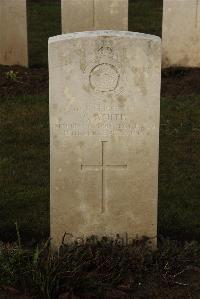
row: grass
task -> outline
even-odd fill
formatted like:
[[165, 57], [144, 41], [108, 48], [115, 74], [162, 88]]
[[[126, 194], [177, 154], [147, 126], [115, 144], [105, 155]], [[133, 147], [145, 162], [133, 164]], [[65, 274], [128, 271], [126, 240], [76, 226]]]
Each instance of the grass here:
[[1, 98], [0, 110], [1, 120], [0, 138], [1, 142], [0, 154], [1, 158], [0, 166], [1, 170], [0, 179], [0, 223], [1, 237], [8, 240], [15, 235], [15, 231], [14, 222], [18, 222], [25, 236], [28, 240], [37, 235], [41, 236], [47, 236], [49, 229], [49, 138], [48, 115], [48, 97], [26, 96], [12, 98]]
[[[50, 245], [49, 241], [34, 248], [30, 249], [23, 247], [18, 233], [18, 244], [0, 244], [0, 286], [11, 286], [38, 299], [73, 298], [78, 295], [78, 298], [142, 298], [197, 298], [199, 289], [200, 245], [198, 242], [183, 243], [164, 241], [160, 243], [159, 250], [153, 252], [148, 244], [148, 240], [135, 241], [133, 244], [122, 246], [115, 242], [107, 239], [98, 240], [94, 237], [87, 240], [85, 244], [80, 246], [76, 244], [61, 246], [59, 254], [52, 253], [50, 249]], [[164, 295], [168, 287], [168, 297]], [[59, 294], [65, 294], [61, 298]]]
[[[61, 21], [60, 0], [41, 0], [43, 1], [28, 0], [28, 28], [29, 50], [29, 58], [30, 66], [47, 66], [48, 62], [47, 58], [48, 37], [61, 34]], [[147, 33], [156, 35], [161, 36], [162, 18], [162, 4], [163, 0], [129, 0], [129, 31], [133, 31]]]
[[160, 233], [175, 238], [200, 238], [200, 204], [199, 200], [200, 190], [199, 186], [200, 178], [199, 170], [200, 170], [199, 152], [200, 140], [199, 127], [200, 111], [199, 106], [200, 96], [186, 96], [188, 97], [168, 98], [161, 98], [161, 118], [160, 141], [160, 160], [159, 183], [159, 229]]
[[[22, 235], [26, 240], [37, 239], [48, 236], [49, 230], [49, 135], [48, 112], [48, 98], [44, 96], [23, 96], [12, 98], [1, 98], [0, 113], [2, 117], [2, 123], [0, 131], [1, 146], [0, 150], [1, 162], [0, 183], [1, 187], [0, 192], [0, 238], [10, 240], [15, 238], [15, 229], [14, 222], [18, 222]], [[200, 142], [199, 131], [199, 121], [200, 115], [199, 106], [200, 96], [189, 96], [191, 97], [161, 98], [160, 159], [159, 184], [159, 233], [172, 238], [187, 239], [200, 239], [200, 229], [199, 174], [200, 165], [199, 156], [199, 146]]]

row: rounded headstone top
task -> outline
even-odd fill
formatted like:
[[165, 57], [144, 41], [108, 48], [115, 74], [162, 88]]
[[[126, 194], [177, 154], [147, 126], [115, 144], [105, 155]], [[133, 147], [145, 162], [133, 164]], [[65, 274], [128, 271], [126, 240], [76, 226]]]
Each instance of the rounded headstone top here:
[[108, 37], [114, 38], [117, 37], [124, 37], [136, 39], [145, 39], [150, 41], [159, 42], [160, 44], [161, 40], [160, 37], [153, 35], [135, 32], [128, 31], [124, 31], [104, 30], [96, 30], [98, 31], [93, 31], [77, 32], [59, 35], [52, 37], [49, 38], [49, 44], [63, 41], [65, 40], [83, 38], [89, 38]]

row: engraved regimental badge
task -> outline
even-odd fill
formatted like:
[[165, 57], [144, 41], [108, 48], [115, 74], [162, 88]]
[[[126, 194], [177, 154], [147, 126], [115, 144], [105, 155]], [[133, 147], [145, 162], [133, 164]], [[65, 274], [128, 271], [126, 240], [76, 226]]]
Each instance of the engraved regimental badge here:
[[92, 89], [97, 92], [111, 92], [115, 91], [118, 86], [120, 78], [120, 64], [114, 57], [114, 52], [111, 44], [107, 41], [103, 41], [103, 43], [102, 44], [98, 46], [96, 55], [97, 57], [96, 61], [99, 63], [94, 64], [91, 69], [89, 73], [89, 82]]

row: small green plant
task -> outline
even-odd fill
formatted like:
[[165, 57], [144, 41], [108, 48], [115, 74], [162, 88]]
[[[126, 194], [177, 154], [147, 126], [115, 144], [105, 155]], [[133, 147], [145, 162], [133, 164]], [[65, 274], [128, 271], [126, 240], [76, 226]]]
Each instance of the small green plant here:
[[11, 71], [6, 72], [6, 78], [12, 81], [18, 82], [16, 81], [18, 81], [18, 77], [16, 76], [18, 76], [18, 72], [16, 72], [12, 70], [9, 70]]

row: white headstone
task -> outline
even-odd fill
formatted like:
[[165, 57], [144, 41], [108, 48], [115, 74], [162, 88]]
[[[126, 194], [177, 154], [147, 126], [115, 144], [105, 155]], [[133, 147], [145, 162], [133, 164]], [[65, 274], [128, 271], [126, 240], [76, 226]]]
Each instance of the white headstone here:
[[5, 65], [17, 65], [28, 66], [28, 57], [27, 34], [26, 0], [0, 0], [0, 64]]
[[61, 5], [62, 3], [62, 32], [65, 33], [86, 31], [99, 30], [128, 30], [128, 0], [62, 0]]
[[162, 36], [163, 58], [163, 67], [177, 66], [188, 67], [200, 67], [200, 0], [164, 0], [163, 15], [163, 32]]
[[55, 247], [59, 244], [64, 234], [73, 239], [82, 238], [92, 235], [122, 236], [124, 240], [145, 235], [156, 239], [157, 229], [157, 204], [158, 170], [159, 128], [160, 83], [161, 55], [160, 38], [154, 36], [136, 33], [111, 31], [98, 31], [69, 34], [49, 38], [50, 103], [51, 201], [51, 234]]

